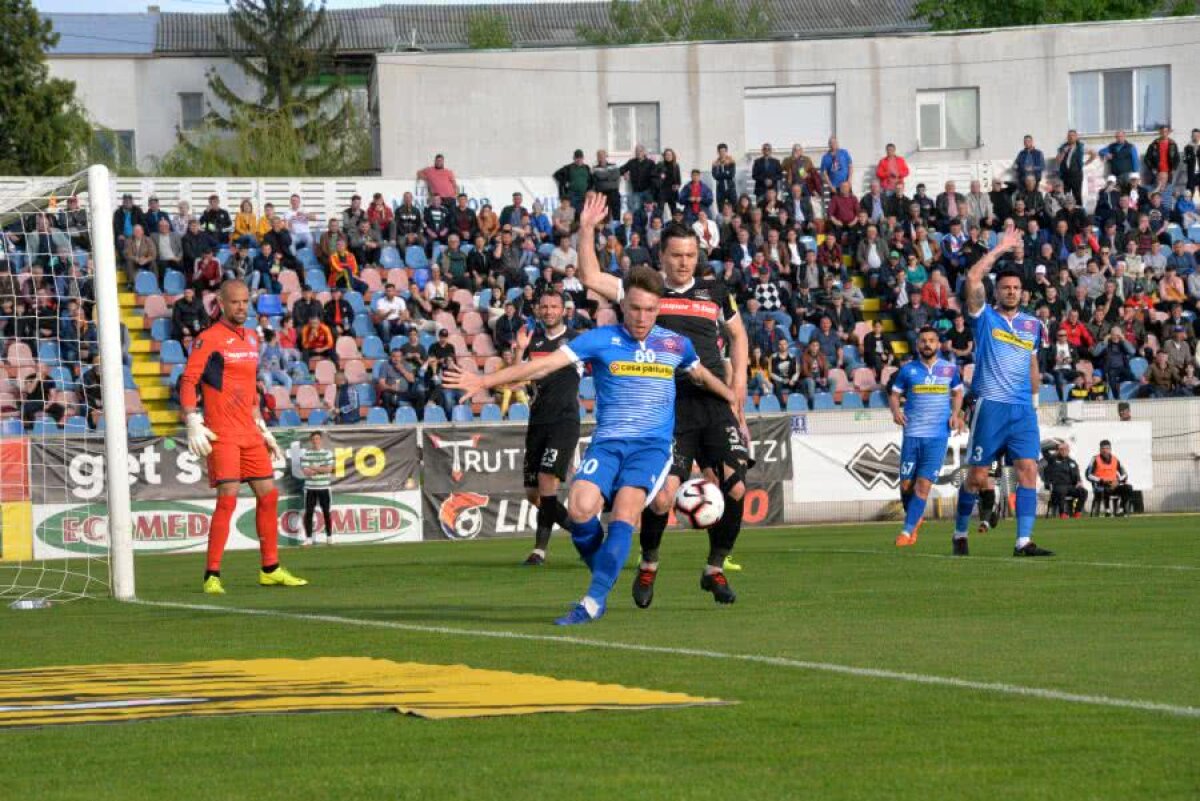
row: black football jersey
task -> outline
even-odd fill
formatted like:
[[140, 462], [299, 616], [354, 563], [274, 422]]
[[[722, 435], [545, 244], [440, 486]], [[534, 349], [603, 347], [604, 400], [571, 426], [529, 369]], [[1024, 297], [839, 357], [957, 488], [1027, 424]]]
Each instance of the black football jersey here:
[[[557, 370], [534, 382], [534, 391], [530, 413], [530, 424], [548, 424], [579, 420], [579, 389], [581, 370], [580, 365], [572, 364]], [[543, 328], [539, 327], [526, 350], [526, 357], [531, 360], [549, 356], [574, 337], [576, 333], [565, 330], [556, 337], [549, 336]]]
[[[666, 292], [660, 303], [657, 324], [669, 330], [687, 337], [692, 343], [702, 364], [720, 378], [725, 376], [725, 364], [721, 346], [723, 324], [738, 315], [737, 306], [724, 283], [713, 275], [696, 277], [690, 286], [684, 289], [666, 288]], [[686, 380], [686, 385], [691, 385], [690, 380]]]

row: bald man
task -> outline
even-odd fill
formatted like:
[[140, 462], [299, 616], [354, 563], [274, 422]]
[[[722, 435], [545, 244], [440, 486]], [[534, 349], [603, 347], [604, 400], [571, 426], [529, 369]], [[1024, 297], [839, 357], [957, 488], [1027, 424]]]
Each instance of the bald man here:
[[[282, 461], [283, 453], [260, 414], [256, 382], [258, 370], [258, 337], [254, 330], [243, 327], [249, 311], [250, 299], [248, 286], [240, 280], [225, 281], [219, 292], [221, 319], [195, 339], [180, 385], [182, 415], [187, 425], [189, 450], [197, 457], [206, 457], [210, 484], [217, 492], [217, 501], [209, 531], [206, 568], [203, 589], [206, 594], [225, 594], [219, 571], [241, 483], [248, 482], [256, 498], [256, 525], [261, 557], [260, 585], [292, 587], [308, 584], [279, 565], [277, 549], [278, 529], [278, 491], [274, 483], [273, 461]], [[198, 393], [204, 410], [198, 411]]]

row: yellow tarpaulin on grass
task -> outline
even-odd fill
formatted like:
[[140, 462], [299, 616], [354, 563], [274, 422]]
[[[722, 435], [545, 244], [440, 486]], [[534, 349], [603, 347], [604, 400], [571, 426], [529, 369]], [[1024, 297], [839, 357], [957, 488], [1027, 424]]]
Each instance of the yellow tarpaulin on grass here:
[[89, 665], [0, 670], [0, 728], [129, 721], [192, 716], [390, 709], [431, 719], [595, 710], [641, 709], [720, 704], [720, 700], [673, 693], [450, 665], [433, 665], [354, 657], [326, 657], [303, 660], [287, 659], [228, 660], [178, 663]]

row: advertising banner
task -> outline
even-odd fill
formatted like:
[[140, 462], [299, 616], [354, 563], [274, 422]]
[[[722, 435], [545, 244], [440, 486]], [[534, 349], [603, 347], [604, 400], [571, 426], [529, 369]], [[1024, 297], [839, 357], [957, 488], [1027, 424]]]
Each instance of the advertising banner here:
[[[809, 434], [803, 427], [793, 426], [791, 441], [794, 473], [793, 498], [798, 504], [837, 501], [888, 501], [897, 497], [899, 483], [901, 434], [899, 429], [840, 434]], [[1127, 471], [1131, 485], [1139, 491], [1153, 488], [1153, 463], [1151, 457], [1151, 424], [1147, 422], [1084, 422], [1070, 425], [1041, 426], [1043, 451], [1064, 440], [1070, 444], [1072, 457], [1078, 462], [1082, 476], [1091, 458], [1099, 451], [1099, 441], [1106, 439], [1112, 442], [1113, 450]], [[965, 433], [950, 437], [943, 466], [932, 492], [933, 497], [952, 497], [957, 491], [965, 461], [968, 437]]]
[[[525, 425], [480, 425], [431, 426], [424, 429], [423, 472], [424, 515], [426, 538], [459, 540], [532, 534], [536, 527], [536, 508], [526, 499], [523, 483]], [[774, 418], [755, 418], [750, 421], [752, 455], [758, 462], [748, 477], [745, 521], [747, 525], [769, 525], [783, 522], [784, 482], [790, 481], [793, 472], [790, 460], [790, 419], [785, 416]], [[584, 423], [572, 463], [572, 474], [590, 441], [594, 423]], [[565, 490], [559, 494], [565, 501]]]

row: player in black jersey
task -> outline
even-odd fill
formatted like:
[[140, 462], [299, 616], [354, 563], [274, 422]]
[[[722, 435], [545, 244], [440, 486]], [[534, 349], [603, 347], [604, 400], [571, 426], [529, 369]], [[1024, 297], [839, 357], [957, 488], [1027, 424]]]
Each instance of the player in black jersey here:
[[[731, 552], [741, 528], [746, 471], [752, 466], [744, 414], [747, 378], [748, 337], [735, 305], [723, 282], [713, 275], [698, 275], [699, 239], [691, 228], [672, 223], [663, 228], [660, 246], [660, 264], [667, 291], [660, 303], [657, 324], [690, 339], [703, 365], [732, 387], [735, 398], [733, 405], [685, 380], [677, 383], [673, 467], [666, 483], [642, 516], [640, 535], [642, 557], [633, 587], [634, 601], [641, 609], [652, 602], [659, 557], [659, 549], [674, 497], [681, 481], [690, 477], [694, 461], [720, 487], [725, 499], [725, 515], [709, 529], [710, 550], [700, 586], [719, 603], [732, 603], [737, 599], [722, 570], [726, 559]], [[601, 271], [594, 249], [586, 244], [579, 248], [579, 279], [589, 289], [614, 302], [621, 300], [620, 278]], [[587, 199], [580, 215], [579, 240], [583, 243], [595, 242], [596, 229], [609, 221], [605, 197], [597, 194]], [[732, 370], [728, 371], [719, 345], [723, 330], [728, 333]]]
[[[552, 529], [555, 523], [565, 528], [568, 522], [566, 507], [557, 498], [559, 486], [566, 478], [580, 436], [579, 399], [580, 367], [573, 365], [555, 371], [536, 381], [525, 442], [524, 481], [527, 497], [538, 508], [535, 547], [525, 561], [525, 565], [538, 566], [544, 563]], [[517, 361], [527, 358], [533, 360], [548, 356], [575, 336], [564, 326], [564, 301], [561, 295], [548, 290], [541, 295], [536, 312], [540, 324], [535, 332], [523, 327], [516, 336]]]

